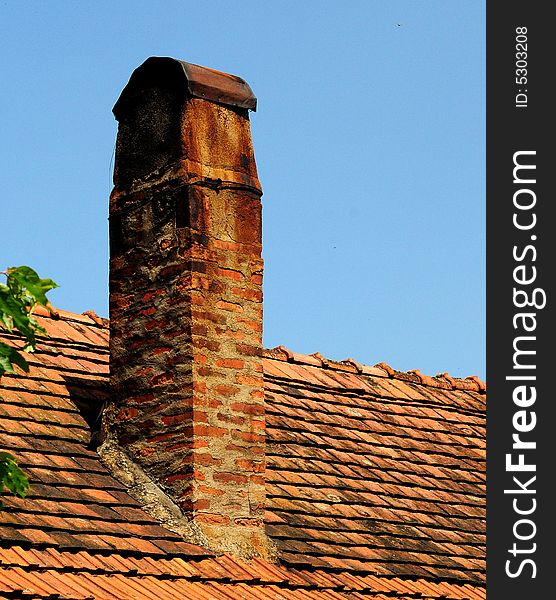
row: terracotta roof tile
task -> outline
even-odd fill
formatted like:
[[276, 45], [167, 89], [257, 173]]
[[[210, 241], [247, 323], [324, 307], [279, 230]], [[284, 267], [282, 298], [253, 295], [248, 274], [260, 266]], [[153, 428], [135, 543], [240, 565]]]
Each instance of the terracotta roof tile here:
[[43, 310], [40, 316], [50, 336], [31, 358], [30, 376], [4, 376], [2, 383], [0, 446], [14, 450], [32, 482], [31, 494], [26, 500], [5, 496], [5, 509], [0, 515], [0, 547], [1, 572], [0, 594], [16, 594], [25, 589], [38, 598], [134, 597], [255, 598], [484, 598], [485, 496], [485, 384], [476, 378], [429, 377], [417, 371], [402, 373], [383, 363], [370, 368], [351, 359], [332, 361], [318, 354], [302, 355], [282, 347], [264, 352], [267, 423], [267, 527], [280, 552], [280, 566], [260, 561], [246, 563], [228, 557], [212, 558], [202, 548], [187, 544], [149, 517], [98, 460], [97, 454], [88, 448], [90, 431], [75, 398], [100, 408], [108, 393], [108, 322], [90, 313], [79, 315], [58, 311], [59, 319], [50, 318]]

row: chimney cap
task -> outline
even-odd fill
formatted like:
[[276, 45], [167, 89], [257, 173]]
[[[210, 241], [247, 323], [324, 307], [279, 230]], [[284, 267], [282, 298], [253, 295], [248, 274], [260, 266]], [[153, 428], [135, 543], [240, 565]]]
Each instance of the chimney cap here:
[[205, 67], [168, 57], [150, 57], [141, 65], [135, 69], [113, 108], [113, 112], [117, 120], [122, 116], [124, 106], [129, 99], [147, 88], [160, 86], [165, 87], [173, 87], [187, 91], [189, 95], [218, 103], [252, 110], [256, 110], [257, 100], [250, 87], [242, 78]]

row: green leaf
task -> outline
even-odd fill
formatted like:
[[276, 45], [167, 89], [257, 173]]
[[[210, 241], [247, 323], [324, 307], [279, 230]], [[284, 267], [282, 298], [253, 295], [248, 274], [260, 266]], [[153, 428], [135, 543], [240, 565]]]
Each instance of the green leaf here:
[[[24, 338], [23, 352], [34, 352], [36, 345], [36, 334], [46, 335], [46, 331], [31, 314], [37, 303], [52, 311], [45, 293], [58, 286], [52, 279], [41, 279], [35, 271], [28, 266], [11, 267], [2, 273], [6, 275], [6, 284], [0, 284], [0, 326], [12, 334], [16, 329]], [[18, 466], [13, 456], [6, 452], [0, 452], [0, 493], [6, 488], [16, 495], [25, 497], [29, 489], [29, 483], [24, 473]], [[15, 373], [14, 366], [19, 366], [24, 372], [29, 372], [29, 365], [19, 350], [3, 342], [0, 342], [0, 379], [4, 373]]]
[[29, 482], [22, 470], [18, 466], [14, 457], [10, 454], [6, 452], [0, 452], [0, 490], [4, 490], [4, 486], [14, 494], [22, 498], [26, 496], [29, 490]]
[[14, 373], [13, 364], [18, 365], [24, 372], [29, 372], [29, 365], [22, 355], [14, 348], [0, 341], [0, 377], [3, 372]]
[[39, 325], [38, 321], [36, 320], [34, 316], [30, 315], [32, 316], [29, 316], [29, 324], [33, 329], [35, 333], [38, 333], [46, 336], [48, 335], [46, 329]]
[[0, 320], [6, 329], [11, 332], [13, 328], [13, 316], [14, 312], [21, 312], [21, 303], [13, 297], [8, 287], [0, 284]]
[[0, 322], [10, 333], [16, 328], [25, 339], [26, 343], [24, 351], [34, 351], [36, 346], [36, 334], [46, 334], [45, 330], [40, 326], [32, 314], [34, 307], [39, 304], [49, 308], [46, 293], [58, 285], [50, 279], [41, 279], [34, 270], [26, 266], [7, 268], [7, 285], [0, 285]]
[[41, 279], [38, 275], [32, 268], [25, 266], [20, 266], [7, 269], [7, 285], [15, 296], [21, 295], [23, 290], [25, 290], [34, 303], [40, 304], [46, 307], [48, 303], [46, 292], [59, 286], [51, 279]]

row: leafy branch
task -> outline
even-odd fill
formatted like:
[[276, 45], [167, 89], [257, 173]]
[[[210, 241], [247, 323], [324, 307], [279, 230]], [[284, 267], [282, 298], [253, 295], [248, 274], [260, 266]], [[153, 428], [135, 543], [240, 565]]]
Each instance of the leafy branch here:
[[[37, 334], [47, 335], [44, 329], [32, 314], [37, 305], [43, 306], [52, 312], [46, 293], [52, 289], [58, 287], [56, 283], [50, 279], [42, 279], [32, 268], [25, 266], [8, 268], [0, 273], [6, 276], [6, 284], [0, 283], [0, 328], [6, 329], [9, 333], [21, 335], [25, 342], [21, 349], [0, 341], [0, 378], [6, 373], [15, 373], [17, 367], [25, 372], [29, 372], [29, 366], [22, 353], [35, 352], [37, 342], [36, 338]], [[14, 494], [24, 498], [30, 488], [27, 478], [18, 466], [14, 457], [6, 452], [0, 452], [0, 492], [6, 487]]]

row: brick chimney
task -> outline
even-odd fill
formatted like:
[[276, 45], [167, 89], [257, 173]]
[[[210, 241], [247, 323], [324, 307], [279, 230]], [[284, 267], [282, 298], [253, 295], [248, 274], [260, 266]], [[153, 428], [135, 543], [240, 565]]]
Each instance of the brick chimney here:
[[114, 174], [115, 186], [110, 199], [110, 303], [112, 403], [105, 418], [105, 430], [130, 459], [164, 491], [211, 549], [232, 551], [244, 556], [269, 555], [263, 522], [264, 502], [265, 429], [262, 363], [262, 324], [261, 189], [257, 176], [247, 111], [257, 106], [249, 86], [240, 78], [169, 58], [151, 57], [135, 70], [113, 109], [119, 123]]

